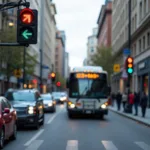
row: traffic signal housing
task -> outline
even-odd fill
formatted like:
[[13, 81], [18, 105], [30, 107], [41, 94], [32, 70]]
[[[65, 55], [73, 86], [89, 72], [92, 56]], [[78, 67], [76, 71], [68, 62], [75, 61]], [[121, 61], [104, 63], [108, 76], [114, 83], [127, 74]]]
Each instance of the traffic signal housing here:
[[134, 62], [133, 57], [129, 57], [131, 56], [127, 57], [126, 62], [126, 70], [129, 75], [133, 74], [133, 73], [134, 69], [133, 71], [134, 63], [133, 65]]
[[52, 82], [55, 82], [56, 76], [56, 75], [53, 71], [51, 74], [51, 78]]
[[38, 11], [34, 9], [25, 8], [23, 9], [19, 9], [17, 12], [17, 42], [20, 44], [36, 44], [37, 42], [37, 37], [38, 21]]

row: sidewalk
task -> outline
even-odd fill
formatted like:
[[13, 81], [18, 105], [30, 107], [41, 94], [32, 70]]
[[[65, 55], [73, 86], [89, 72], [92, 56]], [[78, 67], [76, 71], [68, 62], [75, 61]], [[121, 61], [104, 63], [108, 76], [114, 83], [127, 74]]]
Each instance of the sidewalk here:
[[112, 108], [112, 106], [109, 107], [109, 111], [110, 110], [123, 116], [127, 117], [131, 119], [139, 122], [146, 125], [150, 126], [150, 111], [149, 107], [146, 111], [146, 115], [145, 118], [142, 118], [141, 109], [139, 106], [138, 112], [138, 116], [134, 116], [135, 112], [134, 107], [133, 105], [133, 113], [131, 114], [125, 113], [123, 112], [123, 108], [121, 105], [121, 110], [119, 111], [118, 112], [117, 107], [115, 104]]

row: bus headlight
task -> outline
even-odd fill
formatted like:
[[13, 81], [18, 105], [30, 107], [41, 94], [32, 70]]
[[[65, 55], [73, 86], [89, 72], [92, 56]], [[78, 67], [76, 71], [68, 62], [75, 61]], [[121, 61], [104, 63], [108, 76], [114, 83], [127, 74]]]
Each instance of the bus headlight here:
[[103, 103], [101, 106], [102, 109], [105, 109], [106, 107], [105, 103], [104, 105]]
[[71, 104], [70, 107], [71, 108], [75, 108], [75, 104]]

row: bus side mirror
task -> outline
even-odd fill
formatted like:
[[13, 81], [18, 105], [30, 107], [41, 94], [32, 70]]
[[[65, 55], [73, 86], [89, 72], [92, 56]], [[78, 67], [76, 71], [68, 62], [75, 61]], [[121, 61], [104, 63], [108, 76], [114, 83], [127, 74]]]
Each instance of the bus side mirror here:
[[66, 82], [66, 88], [69, 88], [69, 79], [67, 79]]

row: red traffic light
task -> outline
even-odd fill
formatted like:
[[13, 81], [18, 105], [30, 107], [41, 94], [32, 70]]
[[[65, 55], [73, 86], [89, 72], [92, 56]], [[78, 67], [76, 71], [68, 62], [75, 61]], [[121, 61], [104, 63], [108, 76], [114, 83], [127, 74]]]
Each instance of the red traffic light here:
[[28, 8], [23, 9], [20, 13], [20, 17], [21, 21], [25, 24], [31, 24], [33, 22], [34, 18], [34, 14], [32, 10]]
[[57, 82], [56, 84], [59, 88], [61, 86], [61, 82]]
[[31, 81], [35, 84], [37, 84], [37, 80], [35, 79], [34, 79]]

